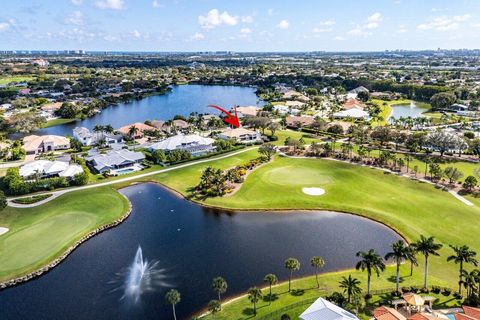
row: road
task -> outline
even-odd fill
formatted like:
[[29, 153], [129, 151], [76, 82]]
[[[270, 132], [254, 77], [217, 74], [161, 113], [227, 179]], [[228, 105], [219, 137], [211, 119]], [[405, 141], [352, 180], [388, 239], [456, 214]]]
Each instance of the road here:
[[94, 188], [116, 184], [131, 181], [158, 174], [173, 171], [203, 163], [219, 160], [235, 156], [239, 154], [247, 152], [259, 148], [257, 147], [251, 147], [253, 148], [248, 148], [221, 156], [195, 161], [190, 162], [170, 168], [162, 169], [150, 172], [127, 177], [115, 180], [108, 181], [100, 183], [92, 184], [55, 191], [36, 193], [35, 195], [49, 194], [53, 195], [48, 198], [44, 200], [35, 203], [29, 204], [20, 204], [12, 202], [12, 200], [21, 198], [28, 197], [28, 195], [26, 195], [8, 198], [8, 206], [18, 208], [28, 208], [38, 206], [48, 202], [66, 193], [76, 191]]

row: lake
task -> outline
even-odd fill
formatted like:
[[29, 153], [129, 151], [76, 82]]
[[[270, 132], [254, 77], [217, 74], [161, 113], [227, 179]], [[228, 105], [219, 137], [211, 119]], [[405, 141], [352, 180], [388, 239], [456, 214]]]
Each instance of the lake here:
[[46, 134], [63, 135], [72, 135], [72, 131], [75, 127], [82, 126], [91, 129], [97, 124], [104, 125], [110, 124], [115, 128], [136, 122], [143, 122], [147, 120], [167, 120], [171, 119], [176, 115], [188, 116], [191, 112], [206, 113], [219, 113], [218, 111], [207, 107], [211, 104], [215, 104], [223, 107], [228, 110], [235, 105], [247, 106], [248, 105], [262, 105], [255, 93], [256, 89], [252, 87], [209, 85], [183, 85], [181, 86], [174, 86], [171, 92], [161, 95], [150, 96], [142, 99], [116, 105], [105, 108], [101, 113], [87, 119], [74, 122], [42, 129], [34, 133], [38, 135]]
[[121, 225], [100, 234], [83, 244], [58, 266], [40, 278], [0, 292], [1, 319], [171, 319], [171, 307], [165, 304], [164, 294], [170, 287], [163, 286], [144, 294], [137, 303], [122, 300], [123, 290], [116, 290], [123, 282], [125, 270], [131, 265], [138, 247], [142, 247], [144, 257], [150, 261], [157, 261], [168, 285], [179, 290], [182, 296], [177, 308], [179, 319], [188, 319], [191, 314], [206, 306], [209, 300], [217, 298], [211, 288], [211, 279], [222, 275], [228, 282], [227, 296], [243, 293], [252, 285], [263, 285], [264, 274], [275, 273], [282, 280], [287, 280], [288, 273], [283, 266], [285, 258], [294, 257], [300, 260], [302, 266], [297, 276], [313, 274], [309, 261], [312, 256], [319, 255], [325, 259], [326, 265], [322, 271], [330, 271], [353, 267], [357, 260], [355, 253], [359, 250], [375, 249], [383, 256], [388, 250], [390, 244], [401, 238], [396, 233], [380, 224], [358, 216], [324, 211], [312, 212], [231, 212], [208, 209], [179, 197], [157, 184], [148, 183], [128, 187], [120, 191], [134, 204], [131, 216]]
[[393, 105], [392, 108], [392, 112], [390, 118], [390, 120], [394, 119], [398, 119], [402, 117], [407, 118], [405, 117], [409, 117], [416, 118], [422, 116], [422, 113], [427, 112], [430, 108], [424, 104], [410, 103], [412, 104], [398, 105]]

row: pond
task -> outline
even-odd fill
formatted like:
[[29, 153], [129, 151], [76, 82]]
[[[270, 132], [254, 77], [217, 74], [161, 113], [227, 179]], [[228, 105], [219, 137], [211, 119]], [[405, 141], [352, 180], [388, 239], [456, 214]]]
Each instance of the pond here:
[[150, 96], [140, 100], [135, 100], [127, 103], [123, 103], [103, 109], [101, 113], [87, 119], [42, 129], [36, 132], [37, 135], [47, 134], [62, 135], [72, 135], [72, 130], [79, 125], [91, 129], [96, 125], [105, 125], [109, 124], [116, 128], [136, 122], [143, 122], [147, 120], [167, 120], [171, 119], [176, 115], [188, 116], [191, 112], [206, 113], [217, 113], [219, 112], [208, 107], [209, 104], [215, 104], [224, 107], [228, 110], [235, 105], [240, 105], [242, 106], [262, 104], [257, 97], [253, 87], [209, 85], [184, 85], [173, 87], [172, 91], [164, 95], [160, 95]]
[[[217, 276], [223, 276], [228, 282], [228, 296], [242, 293], [252, 285], [263, 285], [264, 274], [275, 273], [282, 280], [287, 280], [288, 273], [283, 266], [285, 258], [297, 257], [302, 265], [298, 276], [313, 274], [308, 260], [315, 255], [320, 255], [327, 261], [323, 272], [353, 267], [356, 261], [355, 253], [359, 250], [375, 249], [384, 256], [390, 244], [401, 238], [396, 233], [380, 224], [358, 216], [324, 211], [312, 212], [229, 212], [208, 209], [180, 198], [157, 184], [148, 183], [128, 187], [120, 191], [134, 204], [131, 216], [119, 226], [96, 236], [80, 246], [61, 264], [40, 278], [0, 292], [1, 319], [171, 319], [171, 307], [165, 304], [164, 294], [171, 287], [178, 289], [182, 296], [177, 308], [179, 319], [186, 319], [195, 312], [205, 307], [209, 300], [217, 298], [211, 288], [211, 280]], [[163, 274], [162, 283], [155, 290], [144, 293], [136, 303], [123, 298], [124, 289], [116, 290], [124, 283], [125, 271], [132, 263], [140, 245], [143, 251], [143, 258], [157, 263], [156, 268]]]
[[402, 117], [407, 118], [407, 117], [416, 118], [422, 116], [422, 113], [426, 112], [430, 109], [428, 105], [422, 103], [418, 103], [412, 102], [409, 104], [393, 105], [392, 108], [392, 112], [390, 116], [390, 120], [394, 119], [398, 119]]

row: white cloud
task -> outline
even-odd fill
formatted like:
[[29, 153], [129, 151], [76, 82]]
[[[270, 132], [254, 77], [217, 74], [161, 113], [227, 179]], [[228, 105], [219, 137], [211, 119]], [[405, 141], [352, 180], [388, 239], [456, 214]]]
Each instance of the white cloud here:
[[6, 31], [6, 30], [10, 28], [10, 24], [6, 22], [2, 22], [1, 24], [0, 22], [0, 32]]
[[355, 36], [360, 36], [365, 37], [371, 35], [371, 32], [369, 32], [365, 31], [363, 27], [359, 25], [356, 26], [356, 27], [347, 32], [347, 34]]
[[321, 33], [328, 32], [332, 31], [332, 28], [320, 28], [316, 27], [314, 28], [313, 28], [312, 32], [317, 33]]
[[424, 31], [426, 30], [445, 31], [449, 31], [456, 30], [460, 27], [460, 23], [467, 21], [472, 17], [468, 14], [463, 15], [459, 15], [451, 17], [444, 16], [435, 18], [428, 22], [418, 25], [416, 29]]
[[238, 17], [232, 16], [226, 11], [222, 13], [217, 9], [213, 9], [208, 12], [206, 16], [202, 16], [202, 15], [198, 17], [198, 21], [202, 28], [208, 29], [212, 29], [219, 26], [225, 25], [230, 26], [235, 26], [238, 22]]
[[397, 33], [406, 33], [408, 30], [406, 26], [404, 25], [400, 25], [398, 29], [397, 28]]
[[197, 32], [189, 38], [191, 39], [189, 40], [196, 40], [194, 41], [204, 40], [205, 38], [205, 36], [201, 33]]
[[282, 29], [288, 29], [290, 25], [290, 23], [286, 20], [282, 20], [282, 22], [281, 20], [277, 26], [277, 28]]
[[336, 21], [333, 19], [328, 19], [330, 20], [321, 21], [319, 24], [322, 26], [331, 26], [336, 24]]
[[346, 40], [344, 37], [340, 36], [336, 36], [335, 39], [335, 40], [339, 41], [343, 41]]
[[124, 0], [102, 0], [96, 2], [96, 6], [101, 9], [105, 9], [120, 10], [124, 9]]
[[133, 29], [132, 34], [135, 38], [139, 38], [143, 35], [137, 30], [134, 30]]
[[373, 14], [367, 18], [367, 21], [370, 22], [377, 22], [377, 23], [381, 21], [382, 21], [382, 15], [378, 12], [377, 12]]
[[270, 8], [270, 10], [269, 8], [267, 12], [268, 16], [273, 16], [274, 12], [274, 10]]
[[83, 0], [71, 0], [72, 4], [76, 5], [78, 6], [83, 4]]
[[76, 11], [71, 14], [67, 16], [64, 20], [64, 21], [66, 24], [75, 25], [79, 26], [84, 25], [84, 17], [82, 12], [80, 11]]
[[241, 22], [246, 23], [253, 23], [254, 21], [254, 19], [252, 15], [247, 15], [249, 16], [245, 16], [241, 17]]
[[249, 28], [242, 28], [240, 31], [241, 34], [248, 34], [252, 33], [252, 30]]
[[159, 8], [164, 6], [159, 2], [161, 1], [155, 0], [152, 2], [152, 6], [155, 8]]

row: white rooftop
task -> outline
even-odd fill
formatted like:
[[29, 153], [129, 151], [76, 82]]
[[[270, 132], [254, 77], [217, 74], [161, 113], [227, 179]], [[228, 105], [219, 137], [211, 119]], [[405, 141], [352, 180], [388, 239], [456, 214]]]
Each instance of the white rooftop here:
[[83, 173], [83, 169], [80, 165], [74, 164], [70, 165], [68, 162], [60, 161], [38, 160], [26, 164], [20, 167], [19, 171], [21, 176], [25, 178], [30, 177], [37, 174], [42, 175], [57, 175], [65, 177], [72, 177], [76, 174]]
[[180, 134], [168, 138], [156, 143], [151, 145], [149, 149], [156, 150], [163, 150], [170, 151], [178, 149], [185, 148], [192, 146], [207, 145], [212, 145], [215, 141], [214, 139], [202, 137], [198, 135], [194, 134], [186, 135]]
[[322, 298], [319, 298], [299, 316], [301, 320], [359, 320], [356, 316], [349, 312], [326, 300]]

